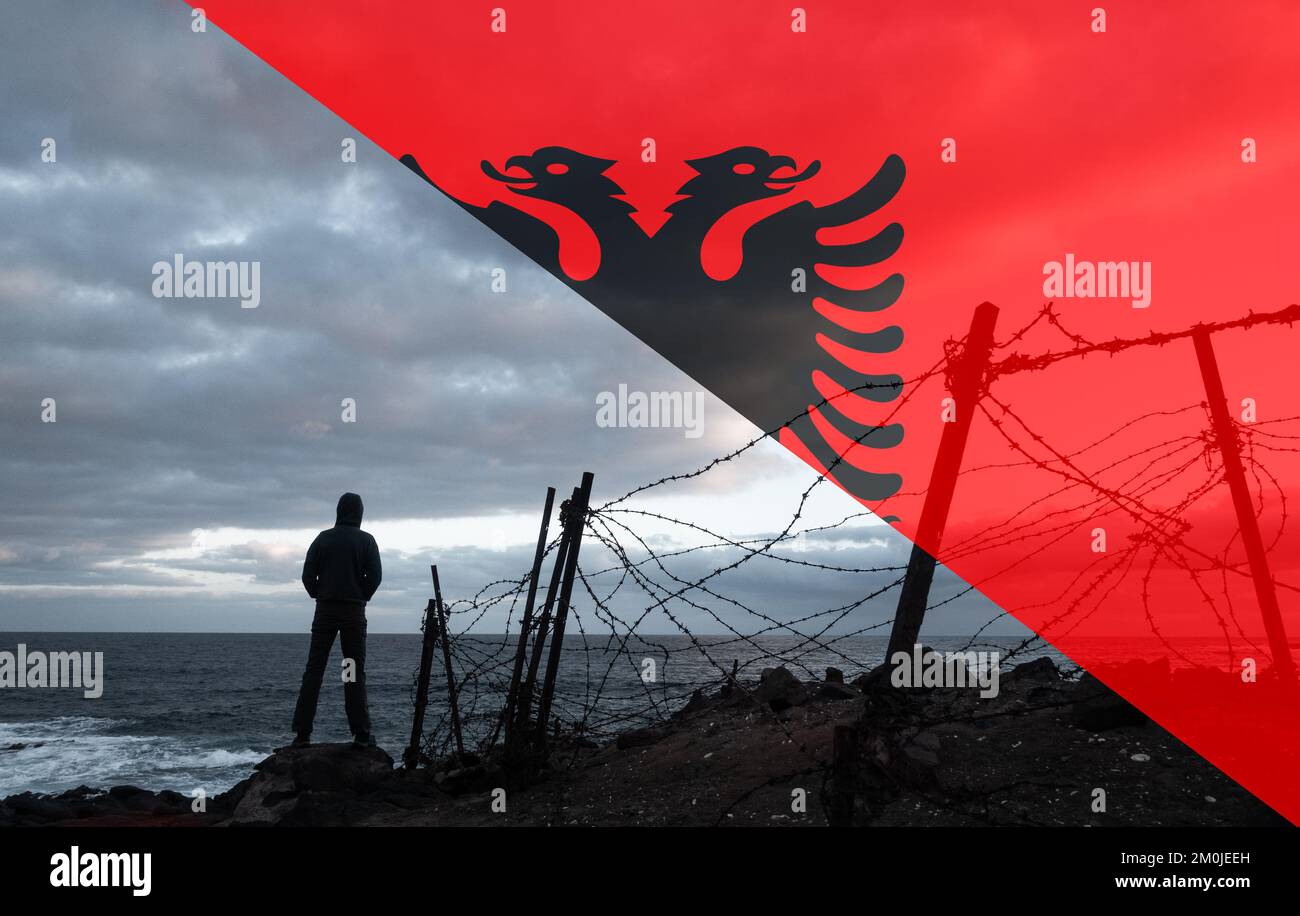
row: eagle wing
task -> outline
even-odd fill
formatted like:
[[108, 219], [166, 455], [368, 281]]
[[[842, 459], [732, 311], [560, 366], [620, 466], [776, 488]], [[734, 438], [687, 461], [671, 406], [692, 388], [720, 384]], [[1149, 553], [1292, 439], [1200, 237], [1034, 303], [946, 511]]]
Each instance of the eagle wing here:
[[[806, 410], [806, 414], [780, 430], [781, 441], [815, 467], [828, 472], [844, 488], [862, 500], [880, 500], [897, 492], [903, 480], [899, 474], [880, 470], [879, 450], [893, 448], [902, 441], [903, 427], [895, 422], [880, 425], [884, 405], [897, 399], [902, 391], [902, 377], [884, 370], [882, 356], [896, 351], [903, 341], [903, 330], [875, 314], [895, 303], [903, 289], [903, 275], [894, 273], [866, 289], [853, 290], [831, 283], [816, 271], [818, 266], [859, 268], [880, 264], [899, 250], [903, 237], [903, 227], [894, 221], [866, 239], [846, 244], [826, 245], [816, 240], [820, 230], [852, 224], [880, 210], [897, 194], [906, 173], [902, 158], [891, 154], [868, 183], [841, 201], [820, 207], [804, 201], [757, 222], [744, 234], [742, 267], [732, 280], [759, 308], [757, 320], [773, 326], [763, 337], [782, 336], [781, 353], [771, 360], [790, 369], [783, 376], [798, 389], [800, 402], [780, 398], [789, 410], [784, 419]], [[803, 308], [790, 309], [792, 296]], [[784, 420], [778, 419], [764, 429], [773, 429]], [[797, 278], [801, 269], [805, 285], [801, 288]]]

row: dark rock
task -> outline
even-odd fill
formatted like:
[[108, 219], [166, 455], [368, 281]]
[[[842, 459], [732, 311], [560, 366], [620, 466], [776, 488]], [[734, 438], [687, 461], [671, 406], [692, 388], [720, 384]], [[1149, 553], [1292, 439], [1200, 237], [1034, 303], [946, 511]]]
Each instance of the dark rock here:
[[910, 742], [901, 747], [898, 752], [892, 759], [893, 766], [900, 779], [913, 786], [928, 786], [935, 782], [940, 760], [936, 752], [915, 742]]
[[863, 723], [874, 729], [884, 732], [900, 730], [915, 722], [921, 714], [925, 704], [925, 698], [918, 692], [875, 685], [864, 691]]
[[[393, 764], [392, 758], [380, 748], [356, 748], [348, 744], [326, 744], [291, 750], [283, 759], [296, 786], [301, 790], [348, 792], [358, 792], [377, 786], [391, 775]], [[278, 754], [254, 767], [259, 771], [273, 768]]]
[[500, 780], [496, 778], [499, 771], [494, 767], [486, 767], [482, 765], [471, 765], [473, 766], [460, 767], [439, 773], [433, 778], [437, 787], [447, 793], [455, 795], [471, 792], [477, 792], [489, 787], [500, 784]]
[[937, 754], [941, 744], [941, 742], [938, 734], [931, 730], [927, 730], [917, 734], [912, 738], [911, 743], [917, 746]]
[[343, 797], [335, 793], [306, 791], [294, 798], [292, 802], [285, 804], [277, 822], [278, 826], [296, 827], [340, 827], [347, 826], [348, 822], [344, 815]]
[[[338, 823], [338, 799], [377, 790], [392, 776], [393, 759], [380, 748], [355, 748], [350, 744], [322, 744], [299, 748], [281, 748], [256, 766], [254, 776], [241, 789], [229, 823], [236, 825], [266, 825], [279, 823], [309, 826], [326, 826]], [[232, 800], [233, 790], [220, 800]]]
[[92, 797], [78, 798], [68, 798], [67, 803], [72, 816], [79, 819], [84, 818], [93, 818], [112, 817], [125, 815], [128, 810], [127, 804], [104, 793]]
[[123, 801], [142, 794], [149, 795], [148, 791], [138, 787], [127, 785], [111, 787], [108, 792], [109, 796], [118, 800]]
[[883, 670], [884, 665], [856, 677], [849, 685], [860, 691], [865, 692], [873, 687], [880, 679], [880, 675], [876, 673]]
[[211, 798], [208, 804], [231, 810], [235, 808], [255, 778], [256, 774], [240, 781], [225, 792]]
[[[907, 691], [920, 693], [932, 689], [920, 686], [908, 688], [894, 686], [892, 678], [895, 666], [887, 659], [879, 665], [852, 681], [852, 686], [865, 694], [873, 691], [886, 690], [897, 692]], [[920, 654], [924, 664], [926, 659], [936, 652], [932, 648], [922, 645], [920, 649]], [[909, 657], [913, 654], [909, 652]]]
[[1070, 715], [1073, 724], [1088, 731], [1099, 732], [1129, 726], [1142, 726], [1148, 722], [1147, 716], [1090, 674], [1085, 674], [1076, 685]]
[[157, 793], [157, 797], [165, 804], [175, 807], [183, 807], [188, 808], [192, 800], [191, 798], [172, 790], [162, 790]]
[[[454, 756], [448, 760], [446, 769], [452, 769], [458, 767], [465, 767], [478, 766], [483, 762], [477, 754], [470, 752], [466, 752], [462, 755]], [[567, 741], [569, 736], [564, 736]]]
[[835, 683], [844, 684], [844, 675], [841, 669], [833, 667], [827, 667], [826, 671], [825, 680], [828, 683]]
[[730, 675], [725, 677], [719, 692], [719, 697], [724, 700], [732, 698], [739, 692], [736, 679]]
[[1061, 680], [1061, 674], [1055, 662], [1049, 657], [1044, 656], [1016, 666], [1002, 676], [1000, 680], [1017, 682], [1030, 681], [1057, 681]]
[[807, 689], [785, 666], [763, 670], [759, 686], [751, 693], [755, 700], [777, 712], [807, 702], [810, 696]]
[[709, 700], [703, 689], [696, 689], [693, 693], [689, 701], [679, 710], [674, 714], [674, 718], [680, 718], [709, 706]]
[[616, 745], [620, 750], [624, 750], [649, 746], [656, 743], [666, 737], [666, 732], [661, 729], [653, 728], [643, 728], [622, 733], [617, 737]]
[[157, 797], [151, 792], [141, 792], [143, 793], [133, 795], [121, 800], [127, 809], [131, 811], [153, 813], [159, 807], [160, 803]]
[[820, 686], [816, 694], [817, 698], [835, 701], [861, 699], [861, 692], [840, 682], [828, 681]]
[[1035, 686], [1029, 690], [1026, 696], [1026, 702], [1030, 707], [1038, 708], [1062, 705], [1065, 701], [1066, 693], [1060, 686]]
[[429, 798], [424, 795], [401, 793], [389, 793], [385, 795], [385, 803], [406, 811], [416, 811], [429, 806]]
[[74, 808], [67, 802], [28, 792], [19, 795], [11, 796], [6, 799], [6, 804], [18, 817], [28, 820], [49, 822], [70, 819]]

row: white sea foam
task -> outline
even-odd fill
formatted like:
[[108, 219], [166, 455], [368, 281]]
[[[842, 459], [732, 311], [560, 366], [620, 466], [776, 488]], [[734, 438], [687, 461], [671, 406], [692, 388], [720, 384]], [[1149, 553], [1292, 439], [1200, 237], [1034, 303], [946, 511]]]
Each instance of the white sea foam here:
[[235, 749], [207, 746], [193, 738], [112, 734], [104, 733], [127, 723], [122, 720], [87, 717], [61, 717], [42, 720], [0, 723], [0, 797], [25, 791], [53, 793], [83, 785], [104, 788], [128, 783], [155, 790], [170, 789], [186, 793], [202, 787], [209, 795], [220, 793], [247, 775], [252, 765], [263, 759], [269, 751], [250, 748]]

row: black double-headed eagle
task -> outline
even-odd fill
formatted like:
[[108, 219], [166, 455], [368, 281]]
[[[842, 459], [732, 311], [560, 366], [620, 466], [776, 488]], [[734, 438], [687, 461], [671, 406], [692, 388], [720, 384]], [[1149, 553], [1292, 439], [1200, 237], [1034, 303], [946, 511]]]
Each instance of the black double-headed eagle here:
[[[501, 171], [485, 160], [482, 171], [514, 193], [563, 206], [587, 224], [600, 245], [599, 265], [592, 276], [575, 280], [560, 265], [560, 234], [544, 220], [498, 200], [484, 207], [457, 203], [753, 422], [832, 476], [845, 489], [863, 501], [882, 500], [898, 491], [902, 477], [887, 469], [886, 453], [903, 439], [902, 425], [880, 421], [902, 390], [902, 377], [886, 370], [887, 356], [902, 344], [903, 330], [878, 315], [902, 294], [903, 276], [894, 272], [867, 289], [849, 290], [824, 279], [817, 266], [862, 267], [882, 263], [902, 244], [903, 228], [894, 221], [866, 239], [847, 244], [819, 243], [818, 231], [853, 224], [883, 208], [900, 189], [906, 171], [902, 159], [891, 154], [867, 183], [843, 200], [821, 207], [804, 200], [757, 220], [743, 233], [741, 267], [721, 281], [706, 274], [701, 255], [705, 237], [721, 218], [744, 204], [784, 194], [820, 171], [817, 160], [798, 172], [796, 160], [747, 145], [686, 162], [697, 173], [680, 188], [665, 223], [651, 236], [634, 220], [622, 188], [605, 174], [616, 162], [555, 145], [509, 158]], [[401, 161], [432, 184], [412, 156]]]

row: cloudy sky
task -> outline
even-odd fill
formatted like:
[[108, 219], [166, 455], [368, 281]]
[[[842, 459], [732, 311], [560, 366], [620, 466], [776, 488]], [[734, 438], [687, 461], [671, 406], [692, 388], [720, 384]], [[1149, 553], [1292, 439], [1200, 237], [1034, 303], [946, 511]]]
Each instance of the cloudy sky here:
[[[298, 581], [302, 553], [316, 531], [331, 524], [338, 494], [357, 490], [383, 551], [386, 579], [369, 612], [373, 631], [411, 632], [429, 591], [428, 563], [438, 562], [445, 592], [455, 598], [527, 569], [546, 485], [568, 492], [585, 469], [595, 472], [598, 505], [644, 482], [691, 470], [753, 438], [758, 430], [711, 396], [705, 398], [703, 436], [688, 439], [681, 429], [605, 429], [596, 424], [596, 397], [602, 390], [697, 391], [698, 386], [215, 28], [196, 35], [180, 2], [9, 4], [0, 19], [0, 365], [0, 630], [300, 631], [311, 609]], [[783, 529], [816, 477], [769, 439], [720, 469], [632, 504], [747, 539]], [[830, 573], [801, 565], [756, 559], [722, 581], [718, 591], [781, 620], [856, 601], [897, 574]], [[152, 266], [179, 253], [192, 260], [259, 261], [262, 303], [252, 310], [229, 298], [154, 298]], [[802, 539], [781, 554], [812, 563], [859, 568], [902, 565], [909, 545], [875, 519], [861, 519], [833, 532]], [[997, 610], [976, 596], [946, 606], [932, 633], [970, 632]], [[800, 523], [812, 526], [857, 511], [850, 499], [824, 484], [815, 488]], [[700, 537], [646, 517], [623, 517], [647, 542], [667, 550], [697, 544]], [[736, 557], [722, 550], [686, 554], [670, 568], [685, 579]], [[852, 629], [892, 617], [892, 596], [855, 610], [839, 627]], [[705, 633], [726, 628], [703, 610], [679, 605], [678, 618]], [[731, 604], [709, 600], [718, 617], [749, 632], [759, 627]], [[614, 601], [631, 616], [652, 602], [628, 585]], [[591, 572], [613, 561], [592, 544], [582, 563]], [[642, 630], [672, 633], [672, 623], [653, 613]], [[342, 162], [340, 143], [357, 140], [357, 162]], [[341, 422], [344, 398], [356, 399], [356, 423]], [[507, 292], [490, 289], [495, 268], [506, 270]], [[502, 616], [493, 610], [476, 627], [499, 631]], [[57, 422], [42, 422], [42, 401], [56, 401]], [[45, 137], [55, 140], [55, 162], [41, 161]], [[958, 588], [950, 577], [940, 582], [939, 599]]]

